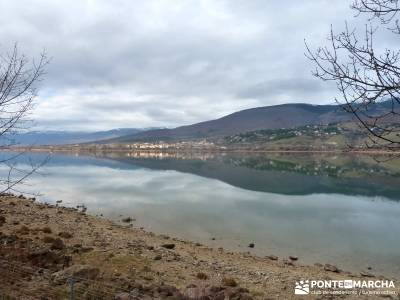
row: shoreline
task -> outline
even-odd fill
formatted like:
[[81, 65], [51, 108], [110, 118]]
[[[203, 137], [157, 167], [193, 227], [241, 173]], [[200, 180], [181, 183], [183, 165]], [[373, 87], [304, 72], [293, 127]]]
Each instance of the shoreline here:
[[217, 153], [221, 154], [236, 153], [262, 153], [303, 154], [344, 154], [367, 155], [400, 155], [400, 150], [395, 151], [390, 150], [352, 149], [334, 149], [330, 150], [324, 149], [308, 149], [304, 150], [300, 149], [292, 149], [288, 150], [284, 149], [237, 149], [239, 148], [225, 149], [199, 148], [175, 149], [138, 149], [108, 148], [103, 149], [101, 148], [89, 148], [69, 146], [57, 148], [57, 146], [44, 146], [42, 147], [18, 147], [0, 148], [0, 151], [7, 152], [15, 152], [19, 151], [26, 152], [54, 152], [99, 153], [108, 153], [112, 152], [125, 153], [137, 153], [141, 152], [145, 153], [149, 152], [160, 153], [197, 153], [195, 152], [204, 153]]
[[[67, 289], [67, 282], [55, 283], [54, 279], [75, 266], [89, 266], [97, 269], [98, 275], [91, 279], [104, 284], [110, 284], [130, 289], [133, 281], [137, 284], [136, 292], [143, 294], [143, 299], [165, 299], [159, 292], [161, 286], [168, 286], [173, 291], [191, 299], [189, 294], [212, 287], [216, 293], [236, 293], [240, 297], [235, 299], [270, 299], [281, 298], [290, 299], [294, 297], [294, 283], [300, 279], [344, 279], [377, 280], [386, 278], [369, 273], [358, 274], [342, 271], [331, 265], [302, 265], [301, 258], [291, 257], [258, 257], [248, 253], [228, 251], [222, 248], [211, 248], [195, 242], [155, 234], [132, 226], [128, 219], [124, 226], [105, 218], [88, 215], [84, 207], [79, 209], [62, 207], [62, 201], [55, 205], [45, 204], [22, 196], [4, 195], [0, 197], [0, 237], [2, 242], [0, 248], [1, 259], [31, 268], [41, 267], [51, 280], [31, 279], [26, 283], [24, 277], [14, 279], [14, 283], [0, 282], [0, 291], [5, 291], [13, 296], [20, 297], [14, 293], [23, 293], [26, 286], [31, 294], [61, 293]], [[68, 268], [56, 259], [40, 261], [32, 254], [32, 248], [36, 254], [39, 250], [49, 256], [69, 257]], [[4, 241], [8, 241], [13, 248], [13, 252], [7, 252]], [[16, 282], [20, 285], [20, 289], [15, 289]], [[399, 294], [399, 287], [394, 290]]]

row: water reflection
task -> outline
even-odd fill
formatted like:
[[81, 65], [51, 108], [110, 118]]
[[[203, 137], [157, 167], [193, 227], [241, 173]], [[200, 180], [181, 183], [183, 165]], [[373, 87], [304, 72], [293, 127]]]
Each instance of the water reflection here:
[[[400, 229], [400, 194], [399, 169], [396, 162], [377, 164], [369, 157], [323, 156], [242, 155], [190, 154], [184, 157], [158, 156], [134, 156], [130, 153], [102, 153], [101, 157], [87, 156], [55, 155], [42, 171], [47, 175], [31, 177], [32, 186], [23, 187], [32, 191], [40, 191], [48, 201], [64, 200], [67, 205], [85, 204], [90, 212], [121, 220], [120, 215], [136, 217], [138, 225], [157, 232], [166, 233], [219, 246], [247, 251], [248, 242], [255, 242], [256, 246], [252, 251], [258, 254], [298, 255], [303, 262], [330, 262], [349, 269], [361, 270], [370, 265], [375, 272], [400, 276], [400, 258], [398, 233]], [[41, 160], [42, 154], [32, 155], [34, 160]]]
[[314, 193], [337, 193], [355, 195], [382, 196], [396, 200], [400, 199], [400, 159], [394, 159], [379, 163], [375, 161], [379, 158], [362, 155], [342, 155], [256, 154], [229, 154], [221, 155], [214, 153], [165, 153], [140, 152], [136, 153], [104, 153], [100, 156], [111, 158], [124, 163], [159, 170], [172, 170], [199, 175], [205, 177], [217, 179], [238, 187], [250, 190], [292, 195], [306, 195]]

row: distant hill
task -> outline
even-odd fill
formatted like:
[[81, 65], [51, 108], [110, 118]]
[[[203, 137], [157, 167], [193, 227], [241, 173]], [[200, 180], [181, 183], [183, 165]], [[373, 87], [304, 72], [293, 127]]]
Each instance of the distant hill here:
[[239, 111], [215, 120], [207, 121], [191, 125], [178, 127], [173, 129], [163, 129], [151, 130], [116, 138], [106, 142], [122, 143], [134, 141], [155, 140], [164, 140], [187, 139], [221, 137], [262, 129], [270, 129], [293, 128], [307, 125], [324, 124], [346, 122], [352, 120], [352, 115], [348, 113], [344, 112], [342, 108], [336, 105], [287, 104], [255, 108]]
[[[80, 143], [95, 142], [101, 140], [117, 138], [122, 136], [131, 135], [142, 131], [147, 129], [127, 128], [121, 128], [105, 131], [89, 132], [77, 131], [73, 132], [65, 131], [35, 131], [24, 133], [17, 134], [10, 137], [11, 143], [23, 146], [30, 145], [52, 145], [75, 144]], [[10, 141], [2, 141], [8, 143], [10, 142]]]

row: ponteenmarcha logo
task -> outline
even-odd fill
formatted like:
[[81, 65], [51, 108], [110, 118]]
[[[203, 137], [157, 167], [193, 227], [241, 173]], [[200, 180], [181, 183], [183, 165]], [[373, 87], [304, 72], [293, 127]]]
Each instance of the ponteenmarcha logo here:
[[295, 294], [298, 295], [308, 295], [310, 290], [309, 280], [299, 280], [301, 281], [296, 281], [295, 290]]
[[370, 294], [377, 295], [397, 295], [397, 291], [393, 290], [396, 286], [392, 280], [348, 280], [300, 280], [295, 282], [295, 294], [298, 295], [320, 294], [351, 295], [366, 295]]

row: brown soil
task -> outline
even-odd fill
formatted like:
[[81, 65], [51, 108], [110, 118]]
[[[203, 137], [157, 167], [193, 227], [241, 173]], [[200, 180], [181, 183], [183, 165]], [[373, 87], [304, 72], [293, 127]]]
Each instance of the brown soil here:
[[[1, 195], [0, 201], [0, 297], [5, 295], [20, 299], [68, 299], [69, 293], [68, 277], [72, 274], [76, 282], [74, 286], [76, 299], [129, 299], [127, 293], [131, 293], [131, 299], [299, 299], [294, 294], [295, 281], [307, 279], [325, 280], [334, 279], [375, 280], [380, 279], [371, 274], [353, 274], [339, 270], [334, 266], [301, 266], [301, 259], [257, 257], [246, 253], [232, 253], [221, 248], [215, 249], [196, 243], [158, 235], [126, 225], [116, 224], [107, 219], [91, 216], [77, 209], [38, 203], [31, 199], [9, 195]], [[379, 296], [341, 296], [341, 298], [358, 299], [373, 299]], [[312, 295], [306, 299], [334, 299], [329, 295]], [[386, 295], [386, 298], [399, 299], [399, 287], [395, 287], [396, 295]]]

